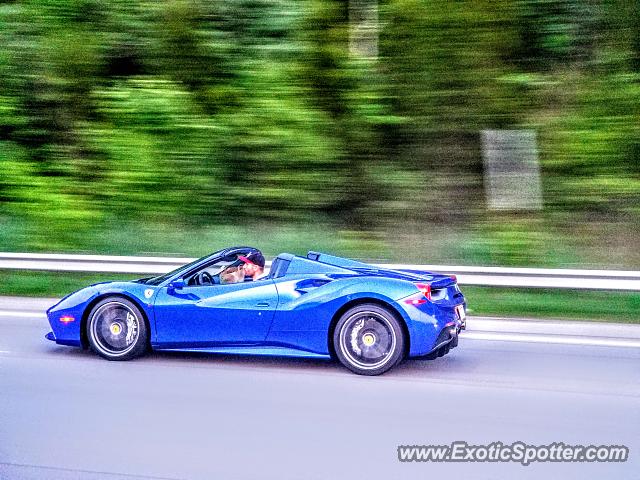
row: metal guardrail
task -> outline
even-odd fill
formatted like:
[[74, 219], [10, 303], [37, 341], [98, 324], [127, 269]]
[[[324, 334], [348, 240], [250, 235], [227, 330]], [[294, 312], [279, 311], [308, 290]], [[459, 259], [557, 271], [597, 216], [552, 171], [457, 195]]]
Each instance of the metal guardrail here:
[[193, 258], [159, 257], [125, 256], [54, 254], [10, 253], [0, 253], [0, 269], [37, 270], [60, 271], [117, 273], [144, 274], [162, 274], [170, 271], [194, 260]]
[[[460, 284], [465, 285], [504, 287], [584, 289], [631, 291], [640, 291], [640, 271], [567, 269], [515, 268], [437, 265], [375, 264], [382, 268], [422, 270], [456, 275]], [[170, 257], [116, 256], [53, 254], [8, 253], [0, 253], [0, 269], [117, 273], [122, 274], [163, 274], [193, 260], [192, 258]]]

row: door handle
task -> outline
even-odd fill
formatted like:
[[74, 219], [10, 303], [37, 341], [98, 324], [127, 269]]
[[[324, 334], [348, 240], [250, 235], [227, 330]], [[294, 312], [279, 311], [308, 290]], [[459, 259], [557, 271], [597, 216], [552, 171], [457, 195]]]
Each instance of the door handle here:
[[269, 305], [269, 303], [267, 302], [261, 302], [256, 304], [257, 307], [268, 307]]

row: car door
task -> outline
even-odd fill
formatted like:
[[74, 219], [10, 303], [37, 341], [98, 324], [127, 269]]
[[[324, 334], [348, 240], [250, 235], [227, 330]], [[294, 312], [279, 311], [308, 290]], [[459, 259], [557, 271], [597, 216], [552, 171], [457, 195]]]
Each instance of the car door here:
[[264, 341], [270, 328], [278, 301], [278, 294], [273, 280], [266, 278], [261, 280], [230, 284], [220, 284], [200, 286], [186, 286], [178, 290], [168, 287], [162, 288], [157, 294], [154, 306], [157, 345], [167, 348], [204, 348], [221, 344], [256, 344]]

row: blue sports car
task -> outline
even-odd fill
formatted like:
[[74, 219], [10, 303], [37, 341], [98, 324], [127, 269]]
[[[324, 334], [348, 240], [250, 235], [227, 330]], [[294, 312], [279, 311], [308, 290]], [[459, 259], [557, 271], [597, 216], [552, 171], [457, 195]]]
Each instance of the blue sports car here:
[[325, 358], [336, 358], [346, 367], [357, 374], [376, 375], [384, 373], [406, 358], [434, 358], [444, 355], [457, 345], [459, 331], [465, 328], [466, 304], [455, 277], [414, 270], [392, 270], [322, 253], [311, 252], [305, 257], [284, 253], [275, 258], [267, 275], [261, 278], [230, 282], [225, 280], [246, 258], [260, 251], [250, 247], [232, 247], [213, 253], [162, 276], [131, 281], [99, 283], [72, 293], [47, 310], [47, 314], [52, 330], [46, 337], [59, 344], [89, 348], [108, 360], [126, 360], [139, 356], [149, 350], [205, 352]]

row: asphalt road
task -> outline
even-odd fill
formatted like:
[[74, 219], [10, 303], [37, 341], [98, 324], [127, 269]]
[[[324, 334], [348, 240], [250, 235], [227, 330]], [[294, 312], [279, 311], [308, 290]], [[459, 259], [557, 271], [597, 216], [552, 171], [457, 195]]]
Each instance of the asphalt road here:
[[[0, 310], [0, 479], [129, 479], [133, 478], [238, 479], [411, 479], [446, 478], [501, 479], [640, 478], [640, 348], [553, 343], [485, 339], [481, 336], [463, 338], [449, 356], [433, 361], [409, 361], [382, 377], [359, 377], [331, 362], [185, 354], [153, 354], [132, 362], [108, 362], [80, 349], [58, 346], [42, 338], [50, 330], [43, 316], [14, 304], [14, 311]], [[397, 445], [448, 444], [459, 439], [471, 444], [525, 442], [531, 444], [616, 444], [630, 447], [630, 459], [625, 463], [539, 463], [530, 465], [487, 463], [400, 463], [397, 459]]]

